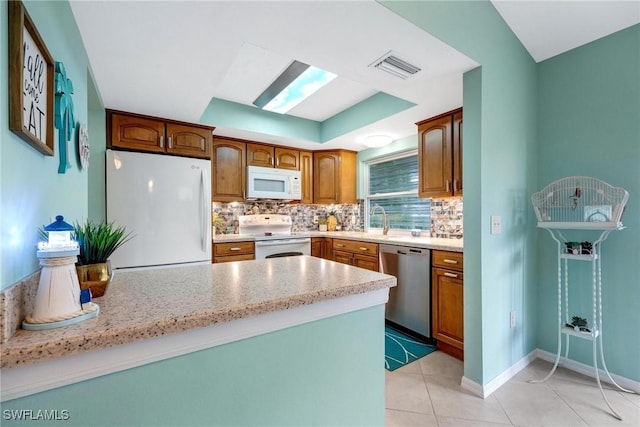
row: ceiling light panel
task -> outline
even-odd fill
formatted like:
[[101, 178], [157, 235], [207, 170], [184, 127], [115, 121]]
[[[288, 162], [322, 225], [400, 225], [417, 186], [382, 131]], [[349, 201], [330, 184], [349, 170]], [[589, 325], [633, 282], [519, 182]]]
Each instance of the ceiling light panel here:
[[321, 69], [303, 63], [298, 61], [294, 61], [254, 102], [255, 105], [265, 110], [284, 114], [334, 79], [336, 75]]

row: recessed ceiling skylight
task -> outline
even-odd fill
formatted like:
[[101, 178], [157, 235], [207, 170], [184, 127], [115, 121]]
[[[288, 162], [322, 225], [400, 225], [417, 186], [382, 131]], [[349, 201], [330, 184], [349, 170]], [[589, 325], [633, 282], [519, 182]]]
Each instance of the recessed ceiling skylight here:
[[294, 61], [254, 102], [254, 105], [266, 110], [283, 114], [290, 110], [298, 104], [334, 79], [336, 75], [316, 67], [305, 64], [298, 61]]

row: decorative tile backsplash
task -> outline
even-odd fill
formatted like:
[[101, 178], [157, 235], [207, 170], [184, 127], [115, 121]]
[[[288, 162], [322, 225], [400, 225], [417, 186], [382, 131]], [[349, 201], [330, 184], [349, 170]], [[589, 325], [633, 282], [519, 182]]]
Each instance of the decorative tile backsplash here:
[[[237, 233], [237, 219], [238, 215], [259, 214], [281, 214], [293, 216], [293, 231], [297, 232], [318, 230], [317, 220], [327, 218], [329, 211], [335, 211], [338, 223], [343, 231], [364, 231], [365, 200], [358, 200], [356, 204], [314, 205], [289, 203], [274, 201], [255, 201], [224, 203], [213, 202], [212, 211], [225, 220], [227, 226], [223, 233], [228, 234]], [[462, 198], [448, 198], [444, 199], [432, 199], [430, 211], [431, 237], [456, 238], [463, 238], [463, 205]]]
[[463, 198], [447, 198], [445, 199], [433, 199], [431, 202], [431, 237], [446, 238], [463, 238]]
[[237, 219], [238, 215], [259, 214], [279, 214], [290, 215], [293, 220], [293, 232], [310, 231], [318, 231], [317, 220], [325, 219], [330, 211], [334, 211], [339, 224], [344, 231], [364, 231], [362, 199], [355, 204], [315, 205], [290, 203], [274, 201], [255, 201], [223, 203], [213, 202], [212, 207], [212, 212], [223, 218], [227, 225], [226, 229], [223, 234], [237, 233]]

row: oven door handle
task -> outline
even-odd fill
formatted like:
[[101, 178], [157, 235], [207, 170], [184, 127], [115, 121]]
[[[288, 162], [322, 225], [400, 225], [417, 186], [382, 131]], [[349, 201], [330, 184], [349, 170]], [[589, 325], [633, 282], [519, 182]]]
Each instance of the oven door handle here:
[[279, 246], [286, 244], [304, 244], [312, 242], [310, 238], [303, 238], [301, 239], [282, 239], [267, 241], [256, 241], [255, 244], [256, 247]]

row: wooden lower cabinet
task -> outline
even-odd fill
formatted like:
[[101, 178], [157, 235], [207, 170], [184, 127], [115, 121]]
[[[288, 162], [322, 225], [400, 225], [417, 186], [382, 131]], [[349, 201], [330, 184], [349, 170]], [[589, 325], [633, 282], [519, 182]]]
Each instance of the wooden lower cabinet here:
[[212, 263], [218, 263], [236, 261], [254, 260], [255, 256], [255, 245], [253, 241], [239, 241], [237, 242], [214, 243], [213, 248], [213, 252]]
[[340, 263], [351, 265], [366, 269], [373, 271], [379, 271], [378, 245], [377, 243], [340, 239], [333, 238], [333, 260]]
[[432, 251], [432, 328], [433, 338], [437, 340], [438, 349], [462, 360], [464, 359], [464, 326], [463, 275], [462, 254], [448, 251]]
[[333, 247], [332, 249], [333, 240], [332, 238], [322, 237], [313, 237], [311, 240], [311, 254], [312, 256], [330, 260], [333, 260]]

